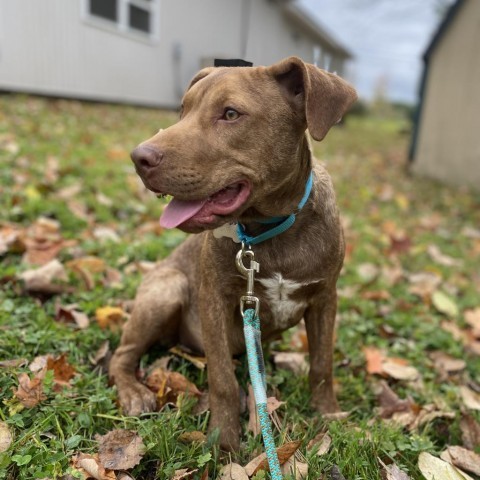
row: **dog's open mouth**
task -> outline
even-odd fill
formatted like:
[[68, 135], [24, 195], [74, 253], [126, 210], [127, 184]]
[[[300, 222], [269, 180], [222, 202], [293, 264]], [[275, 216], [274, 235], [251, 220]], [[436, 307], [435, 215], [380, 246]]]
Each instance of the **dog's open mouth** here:
[[216, 192], [207, 198], [198, 200], [178, 200], [174, 197], [166, 207], [160, 219], [160, 225], [166, 228], [173, 228], [188, 224], [207, 225], [215, 221], [216, 216], [225, 216], [234, 212], [245, 203], [250, 193], [250, 185], [245, 181], [240, 181], [229, 185]]

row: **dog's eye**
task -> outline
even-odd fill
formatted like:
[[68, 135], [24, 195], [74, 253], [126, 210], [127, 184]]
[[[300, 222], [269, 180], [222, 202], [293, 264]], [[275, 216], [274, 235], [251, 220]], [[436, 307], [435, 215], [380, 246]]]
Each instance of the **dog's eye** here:
[[240, 113], [235, 110], [231, 108], [226, 108], [225, 110], [222, 118], [228, 121], [233, 121], [239, 118], [240, 114]]

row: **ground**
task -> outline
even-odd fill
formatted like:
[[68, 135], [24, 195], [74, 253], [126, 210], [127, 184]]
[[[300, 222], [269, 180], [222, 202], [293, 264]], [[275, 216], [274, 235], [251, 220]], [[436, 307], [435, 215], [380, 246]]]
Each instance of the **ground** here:
[[[231, 455], [220, 452], [214, 435], [189, 438], [184, 432], [207, 432], [208, 410], [198, 414], [197, 399], [207, 388], [204, 365], [174, 355], [167, 367], [163, 360], [152, 375], [152, 362], [171, 354], [156, 349], [143, 359], [140, 372], [159, 393], [160, 412], [139, 418], [124, 417], [116, 404], [116, 391], [105, 376], [105, 360], [119, 342], [119, 326], [128, 315], [134, 293], [143, 273], [154, 261], [168, 254], [186, 236], [178, 231], [163, 232], [156, 223], [163, 203], [140, 187], [127, 153], [138, 143], [176, 120], [176, 114], [145, 109], [11, 95], [0, 96], [0, 286], [0, 479], [82, 477], [81, 460], [86, 458], [116, 470], [97, 473], [97, 478], [121, 478], [120, 469], [137, 479], [171, 478], [182, 469], [197, 470], [191, 476], [216, 478], [221, 466], [233, 462], [244, 465], [261, 452], [261, 438], [247, 431], [248, 410], [242, 415], [244, 432], [241, 450]], [[346, 479], [423, 478], [418, 465], [419, 454], [427, 452], [437, 457], [449, 446], [462, 446], [479, 453], [480, 433], [480, 195], [409, 176], [406, 170], [409, 123], [396, 111], [384, 111], [362, 116], [351, 116], [314, 148], [333, 176], [347, 240], [347, 257], [339, 283], [339, 306], [335, 366], [335, 379], [341, 408], [350, 414], [325, 420], [310, 410], [306, 374], [291, 373], [291, 357], [283, 368], [275, 367], [276, 351], [304, 353], [306, 340], [301, 329], [289, 333], [269, 347], [266, 355], [269, 393], [285, 403], [275, 412], [279, 427], [276, 432], [277, 446], [292, 439], [301, 441], [297, 457], [309, 465], [308, 478], [341, 478], [332, 468], [335, 464]], [[138, 447], [123, 466], [105, 463], [106, 433], [125, 429], [133, 432]], [[320, 433], [330, 436], [331, 444], [325, 453], [307, 444]], [[241, 358], [236, 372], [244, 389], [248, 383], [245, 358]], [[179, 393], [186, 377], [198, 388], [193, 395]], [[410, 477], [391, 476], [394, 463]]]

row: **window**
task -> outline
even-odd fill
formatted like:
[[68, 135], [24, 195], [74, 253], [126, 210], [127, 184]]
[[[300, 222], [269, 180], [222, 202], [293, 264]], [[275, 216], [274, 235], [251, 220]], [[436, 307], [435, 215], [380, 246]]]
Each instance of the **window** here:
[[86, 9], [86, 18], [99, 26], [105, 26], [109, 25], [121, 32], [128, 32], [145, 34], [152, 38], [157, 36], [158, 20], [157, 16], [159, 0], [83, 0], [87, 2]]

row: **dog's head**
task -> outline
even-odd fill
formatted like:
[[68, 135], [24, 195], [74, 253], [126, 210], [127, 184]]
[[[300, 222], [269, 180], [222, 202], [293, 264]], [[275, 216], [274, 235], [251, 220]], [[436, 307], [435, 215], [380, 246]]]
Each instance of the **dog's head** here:
[[332, 125], [338, 122], [356, 98], [355, 90], [340, 77], [317, 68], [293, 56], [269, 67], [205, 68], [192, 79], [183, 99], [180, 121], [141, 144], [131, 154], [138, 173], [147, 187], [158, 194], [168, 194], [174, 197], [164, 212], [161, 222], [165, 227], [177, 227], [188, 232], [196, 232], [217, 227], [227, 222], [242, 220], [242, 214], [253, 209], [262, 215], [262, 204], [275, 188], [285, 184], [297, 167], [294, 162], [298, 158], [306, 127], [314, 139], [322, 140]]

